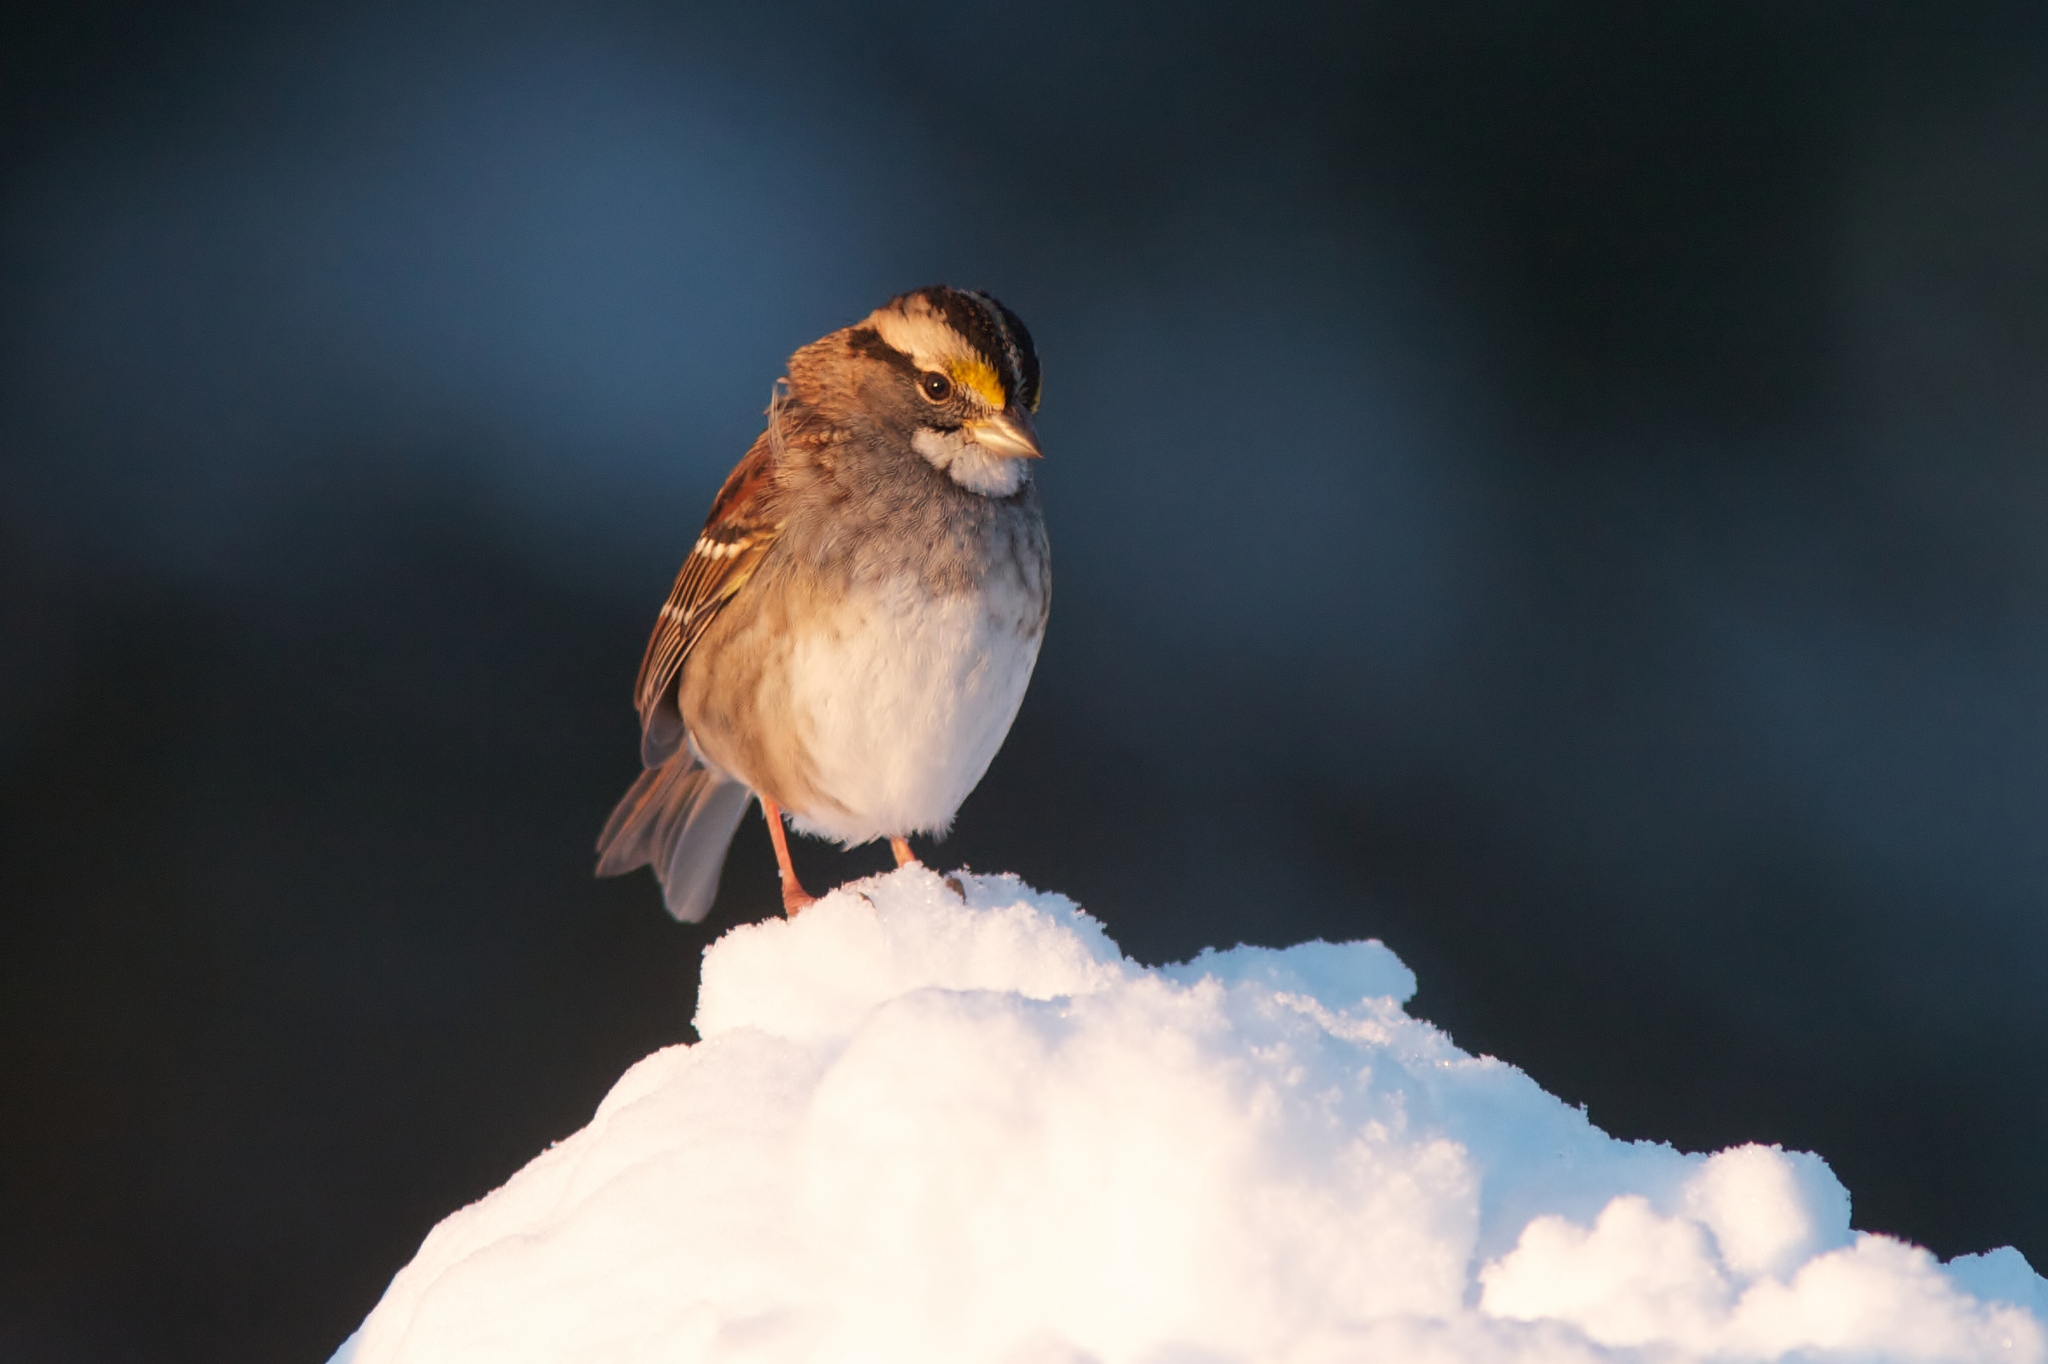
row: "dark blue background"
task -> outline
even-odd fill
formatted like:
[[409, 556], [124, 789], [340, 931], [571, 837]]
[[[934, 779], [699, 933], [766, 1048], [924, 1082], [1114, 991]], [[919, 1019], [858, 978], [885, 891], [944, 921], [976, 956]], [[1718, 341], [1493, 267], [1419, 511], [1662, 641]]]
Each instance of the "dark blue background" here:
[[[67, 1362], [324, 1358], [435, 1221], [580, 1124], [627, 1063], [688, 1033], [697, 954], [715, 932], [775, 905], [764, 827], [744, 828], [711, 925], [670, 924], [649, 878], [593, 882], [590, 841], [637, 767], [629, 685], [655, 607], [791, 348], [937, 279], [996, 291], [1039, 336], [1057, 603], [1039, 674], [1011, 740], [935, 861], [1009, 869], [1080, 898], [1146, 961], [1234, 942], [1379, 935], [1420, 972], [1419, 1013], [1523, 1067], [1613, 1132], [1703, 1149], [1755, 1138], [1821, 1151], [1853, 1191], [1857, 1222], [1956, 1253], [2010, 1242], [2048, 1263], [2048, 538], [2048, 33], [2038, 7], [1734, 4], [752, 5], [121, 5], [14, 6], [0, 29], [0, 1302], [0, 1357]], [[799, 859], [820, 885], [885, 864], [806, 845]]]

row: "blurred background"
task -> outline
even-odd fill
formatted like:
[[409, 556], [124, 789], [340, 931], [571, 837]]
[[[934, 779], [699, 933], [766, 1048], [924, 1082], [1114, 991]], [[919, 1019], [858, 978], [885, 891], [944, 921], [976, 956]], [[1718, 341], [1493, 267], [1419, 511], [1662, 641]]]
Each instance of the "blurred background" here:
[[[791, 350], [907, 288], [940, 280], [997, 292], [1038, 336], [1057, 593], [1039, 673], [1009, 742], [934, 863], [1010, 870], [1083, 901], [1136, 958], [1177, 960], [1208, 944], [1380, 936], [1421, 974], [1416, 1012], [1522, 1067], [1616, 1134], [1705, 1149], [1753, 1139], [1820, 1151], [1855, 1195], [1856, 1222], [1953, 1254], [2011, 1243], [2048, 1265], [2048, 78], [2048, 11], [2021, 4], [900, 4], [164, 4], [12, 4], [0, 52], [0, 1359], [41, 1361], [324, 1360], [436, 1221], [581, 1124], [625, 1065], [688, 1031], [701, 948], [777, 903], [764, 825], [744, 827], [710, 924], [669, 922], [649, 876], [593, 881], [591, 841], [638, 766], [630, 686], [656, 607]], [[887, 864], [809, 844], [798, 857], [820, 886]]]

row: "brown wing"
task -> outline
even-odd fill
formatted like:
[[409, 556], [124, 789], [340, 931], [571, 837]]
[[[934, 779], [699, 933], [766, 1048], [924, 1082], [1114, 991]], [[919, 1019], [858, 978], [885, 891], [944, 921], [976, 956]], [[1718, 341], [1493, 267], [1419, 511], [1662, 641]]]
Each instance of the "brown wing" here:
[[746, 584], [781, 531], [772, 441], [765, 434], [731, 473], [714, 502], [704, 529], [681, 569], [651, 637], [636, 681], [635, 700], [643, 722], [642, 763], [654, 768], [676, 752], [682, 742], [683, 727], [676, 697], [676, 681], [685, 660], [719, 610]]

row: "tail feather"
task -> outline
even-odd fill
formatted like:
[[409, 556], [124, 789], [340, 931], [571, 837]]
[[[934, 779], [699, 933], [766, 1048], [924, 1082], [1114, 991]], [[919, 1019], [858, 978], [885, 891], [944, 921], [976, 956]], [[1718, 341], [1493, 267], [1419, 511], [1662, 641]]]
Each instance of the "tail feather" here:
[[676, 919], [692, 923], [704, 919], [715, 897], [726, 851], [751, 798], [747, 788], [696, 763], [688, 752], [680, 752], [659, 766], [644, 772], [614, 810], [598, 840], [598, 876], [619, 875], [643, 865], [651, 866], [663, 887], [666, 906]]

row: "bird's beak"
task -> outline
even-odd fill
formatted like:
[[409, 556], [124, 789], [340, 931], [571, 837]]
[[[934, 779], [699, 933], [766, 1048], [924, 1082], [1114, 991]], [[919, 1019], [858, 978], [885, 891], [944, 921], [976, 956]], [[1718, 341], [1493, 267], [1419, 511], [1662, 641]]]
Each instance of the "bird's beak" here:
[[1037, 459], [1042, 455], [1029, 419], [1021, 410], [1013, 408], [1000, 415], [981, 421], [967, 423], [966, 429], [973, 442], [1002, 457]]

